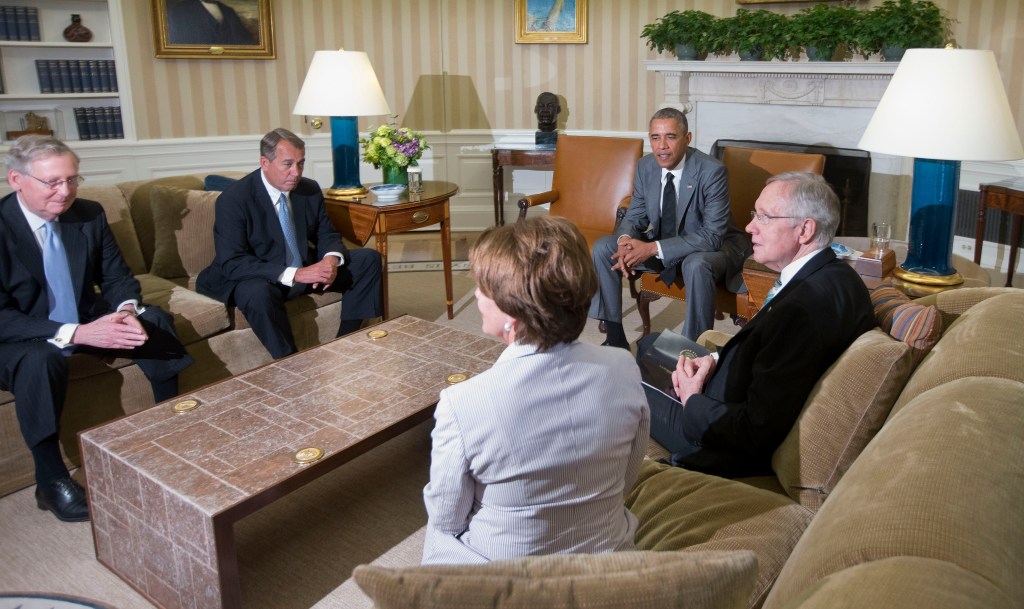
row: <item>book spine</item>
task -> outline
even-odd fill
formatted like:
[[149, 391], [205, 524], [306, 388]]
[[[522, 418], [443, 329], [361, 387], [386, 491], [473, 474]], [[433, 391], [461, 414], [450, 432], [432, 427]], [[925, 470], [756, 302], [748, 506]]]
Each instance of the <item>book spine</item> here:
[[60, 85], [59, 88], [55, 86], [55, 92], [62, 93], [68, 93], [72, 92], [72, 87], [71, 78], [68, 60], [56, 60], [57, 62], [58, 76]]
[[47, 60], [35, 60], [40, 90], [40, 93], [45, 94], [53, 93], [50, 70]]
[[88, 77], [91, 83], [92, 92], [102, 92], [102, 81], [99, 70], [98, 60], [87, 60], [87, 67]]
[[0, 40], [11, 40], [8, 28], [8, 15], [10, 7], [4, 6], [0, 6]]
[[28, 12], [27, 16], [29, 39], [31, 41], [41, 41], [40, 32], [40, 25], [38, 9], [35, 7], [28, 7]]
[[109, 71], [109, 77], [111, 85], [109, 92], [118, 92], [118, 88], [116, 68], [114, 60], [105, 60]]
[[73, 110], [76, 126], [80, 140], [88, 140], [89, 138], [85, 128], [84, 107], [75, 107]]
[[84, 93], [91, 93], [95, 92], [90, 72], [89, 60], [78, 60], [78, 67], [81, 77], [82, 88]]
[[85, 110], [85, 117], [86, 131], [89, 135], [88, 140], [97, 139], [96, 116], [96, 108], [92, 107], [87, 107]]
[[29, 41], [30, 37], [28, 21], [28, 7], [24, 6], [15, 6], [15, 16], [17, 31], [17, 40], [22, 41]]
[[101, 139], [113, 139], [114, 135], [113, 120], [113, 107], [104, 107], [100, 109], [102, 118], [101, 125]]
[[97, 68], [100, 80], [100, 87], [97, 91], [106, 92], [110, 91], [111, 84], [109, 80], [109, 73], [106, 60], [95, 60], [97, 64]]
[[123, 139], [124, 137], [123, 122], [122, 118], [121, 109], [118, 105], [113, 108], [114, 112], [114, 135], [115, 139]]
[[84, 88], [82, 80], [82, 72], [80, 68], [80, 60], [68, 60], [68, 69], [70, 77], [71, 87], [71, 93], [84, 93]]

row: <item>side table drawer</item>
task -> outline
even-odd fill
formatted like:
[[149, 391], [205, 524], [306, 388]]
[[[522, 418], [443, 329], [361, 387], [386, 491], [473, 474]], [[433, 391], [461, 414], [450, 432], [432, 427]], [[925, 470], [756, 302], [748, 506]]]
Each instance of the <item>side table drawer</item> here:
[[396, 233], [439, 223], [445, 219], [446, 204], [443, 202], [417, 208], [381, 214], [379, 220], [384, 223], [383, 229], [389, 233]]

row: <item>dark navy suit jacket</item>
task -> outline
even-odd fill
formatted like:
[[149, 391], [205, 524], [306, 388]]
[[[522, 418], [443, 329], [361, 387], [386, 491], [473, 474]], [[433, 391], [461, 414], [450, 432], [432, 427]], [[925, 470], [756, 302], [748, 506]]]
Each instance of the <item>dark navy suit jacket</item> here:
[[[230, 304], [232, 294], [238, 282], [251, 279], [263, 279], [274, 284], [287, 267], [286, 241], [272, 201], [261, 178], [260, 168], [225, 189], [216, 202], [214, 234], [216, 254], [210, 266], [202, 271], [197, 278], [197, 288], [201, 293]], [[317, 182], [303, 177], [289, 195], [298, 244], [305, 265], [322, 259], [329, 252], [339, 252], [348, 260], [348, 254], [340, 236], [327, 218], [323, 194]]]

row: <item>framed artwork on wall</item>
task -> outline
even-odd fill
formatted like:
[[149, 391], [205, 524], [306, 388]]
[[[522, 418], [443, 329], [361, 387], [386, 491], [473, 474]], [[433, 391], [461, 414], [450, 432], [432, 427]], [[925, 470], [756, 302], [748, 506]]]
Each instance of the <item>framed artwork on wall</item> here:
[[212, 2], [203, 2], [199, 0], [151, 0], [155, 55], [158, 58], [271, 59], [275, 58], [274, 32], [272, 19], [271, 0], [216, 0]]
[[558, 43], [587, 44], [587, 0], [515, 0], [515, 43]]

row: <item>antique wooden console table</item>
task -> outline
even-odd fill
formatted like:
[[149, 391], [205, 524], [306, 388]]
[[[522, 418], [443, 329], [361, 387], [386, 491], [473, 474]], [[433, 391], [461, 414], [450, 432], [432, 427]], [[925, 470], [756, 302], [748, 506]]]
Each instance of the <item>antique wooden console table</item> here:
[[500, 226], [504, 224], [504, 203], [505, 199], [504, 182], [504, 166], [521, 167], [553, 167], [555, 155], [555, 148], [542, 148], [523, 146], [525, 147], [497, 147], [491, 150], [492, 160], [495, 226]]

